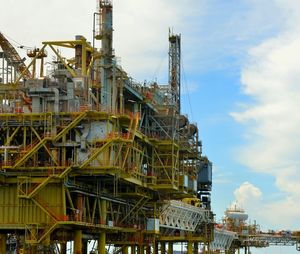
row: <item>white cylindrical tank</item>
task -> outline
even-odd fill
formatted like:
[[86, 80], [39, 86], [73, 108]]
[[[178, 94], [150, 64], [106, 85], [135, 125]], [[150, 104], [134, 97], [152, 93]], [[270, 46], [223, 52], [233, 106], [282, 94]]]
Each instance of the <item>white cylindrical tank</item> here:
[[248, 218], [248, 214], [247, 214], [243, 211], [231, 210], [227, 210], [226, 213], [226, 217], [230, 219], [242, 221], [246, 221]]

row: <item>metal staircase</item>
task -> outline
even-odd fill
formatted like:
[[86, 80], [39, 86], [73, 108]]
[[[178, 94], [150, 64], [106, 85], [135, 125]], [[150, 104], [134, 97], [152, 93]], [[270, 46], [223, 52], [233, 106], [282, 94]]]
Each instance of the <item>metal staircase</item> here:
[[202, 208], [193, 206], [176, 200], [165, 201], [165, 204], [160, 215], [160, 227], [176, 229], [187, 231], [195, 231], [198, 225], [204, 222], [209, 224], [211, 221], [210, 211]]
[[212, 250], [229, 250], [230, 247], [233, 241], [233, 240], [238, 239], [238, 237], [237, 233], [230, 231], [229, 231], [222, 229], [215, 228], [214, 231], [214, 240], [211, 244], [210, 246]]
[[25, 153], [22, 157], [22, 154], [15, 162], [13, 166], [13, 168], [16, 168], [21, 165], [29, 159], [32, 155], [36, 153], [36, 151], [40, 149], [43, 145], [45, 145], [47, 141], [51, 140], [51, 138], [47, 137], [44, 138], [34, 143], [34, 145], [28, 145], [30, 146], [27, 150], [25, 147]]
[[53, 138], [53, 142], [57, 142], [60, 138], [70, 130], [76, 126], [80, 121], [86, 117], [87, 113], [87, 111], [80, 113], [73, 121], [72, 121], [66, 126]]

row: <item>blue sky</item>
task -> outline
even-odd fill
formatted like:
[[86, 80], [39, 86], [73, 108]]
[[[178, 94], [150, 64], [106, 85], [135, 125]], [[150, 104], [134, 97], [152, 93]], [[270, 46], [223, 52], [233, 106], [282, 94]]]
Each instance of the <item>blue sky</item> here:
[[[247, 210], [252, 221], [256, 220], [264, 230], [273, 229], [300, 229], [298, 217], [300, 213], [299, 160], [298, 152], [300, 147], [300, 119], [298, 111], [300, 102], [300, 69], [298, 61], [300, 57], [300, 2], [296, 0], [188, 0], [177, 1], [162, 0], [114, 0], [114, 46], [124, 69], [137, 80], [154, 80], [163, 83], [167, 80], [168, 27], [172, 27], [175, 33], [181, 33], [182, 37], [183, 74], [182, 85], [182, 109], [198, 124], [205, 154], [214, 164], [213, 207], [217, 219], [220, 219], [224, 211], [232, 202], [236, 201]], [[76, 4], [70, 0], [61, 1], [53, 0], [46, 3], [36, 0], [28, 0], [24, 3], [16, 0], [0, 0], [0, 4], [8, 10], [6, 15], [0, 15], [1, 31], [15, 40], [29, 46], [40, 46], [41, 41], [71, 39], [78, 34], [83, 34], [90, 40], [92, 32], [92, 14], [95, 10], [95, 1], [76, 0]], [[286, 249], [279, 247], [275, 250], [252, 251], [254, 253], [287, 253]]]

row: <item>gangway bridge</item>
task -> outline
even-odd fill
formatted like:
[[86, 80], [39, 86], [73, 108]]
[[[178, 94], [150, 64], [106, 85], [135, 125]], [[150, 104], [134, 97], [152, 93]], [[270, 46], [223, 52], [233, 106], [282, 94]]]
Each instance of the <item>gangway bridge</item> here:
[[300, 237], [296, 233], [292, 233], [287, 235], [283, 234], [275, 234], [265, 233], [261, 232], [260, 234], [254, 235], [249, 236], [247, 240], [245, 240], [245, 244], [251, 245], [251, 243], [259, 242], [264, 243], [268, 246], [296, 246], [297, 251], [300, 251], [299, 240], [300, 242]]
[[[233, 254], [237, 252], [240, 253], [240, 250], [244, 250], [244, 254], [251, 254], [250, 248], [266, 248], [270, 246], [295, 246], [297, 251], [300, 251], [300, 236], [299, 231], [283, 231], [285, 230], [275, 232], [273, 229], [268, 232], [256, 231], [250, 233], [245, 227], [243, 231], [236, 232], [216, 227], [214, 230], [214, 241], [211, 243], [210, 248], [212, 251], [212, 253], [218, 253]], [[252, 226], [247, 226], [250, 228]]]

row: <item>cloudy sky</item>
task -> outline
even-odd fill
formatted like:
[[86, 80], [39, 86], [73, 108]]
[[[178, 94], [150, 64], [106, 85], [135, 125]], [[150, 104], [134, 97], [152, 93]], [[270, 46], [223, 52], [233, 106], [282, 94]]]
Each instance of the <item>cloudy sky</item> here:
[[[300, 187], [299, 160], [300, 142], [300, 115], [298, 111], [300, 107], [300, 65], [296, 59], [300, 59], [300, 0], [294, 0], [142, 0], [114, 0], [114, 46], [123, 66], [131, 76], [139, 80], [156, 80], [162, 83], [167, 82], [167, 73], [168, 27], [173, 28], [174, 32], [182, 34], [182, 76], [183, 112], [188, 114], [193, 121], [197, 122], [204, 147], [204, 152], [214, 164], [213, 207], [217, 220], [221, 219], [224, 211], [232, 202], [237, 201], [249, 214], [252, 221], [256, 220], [263, 230], [274, 229], [300, 229]], [[77, 0], [51, 0], [47, 1], [33, 0], [22, 1], [12, 0], [0, 0], [1, 7], [6, 9], [0, 16], [0, 30], [14, 41], [15, 45], [40, 46], [42, 41], [73, 39], [75, 35], [81, 34], [92, 40], [92, 17], [96, 5], [95, 1]], [[271, 253], [286, 253], [281, 247]], [[270, 253], [265, 250], [255, 253]], [[23, 56], [27, 52], [20, 51]]]

